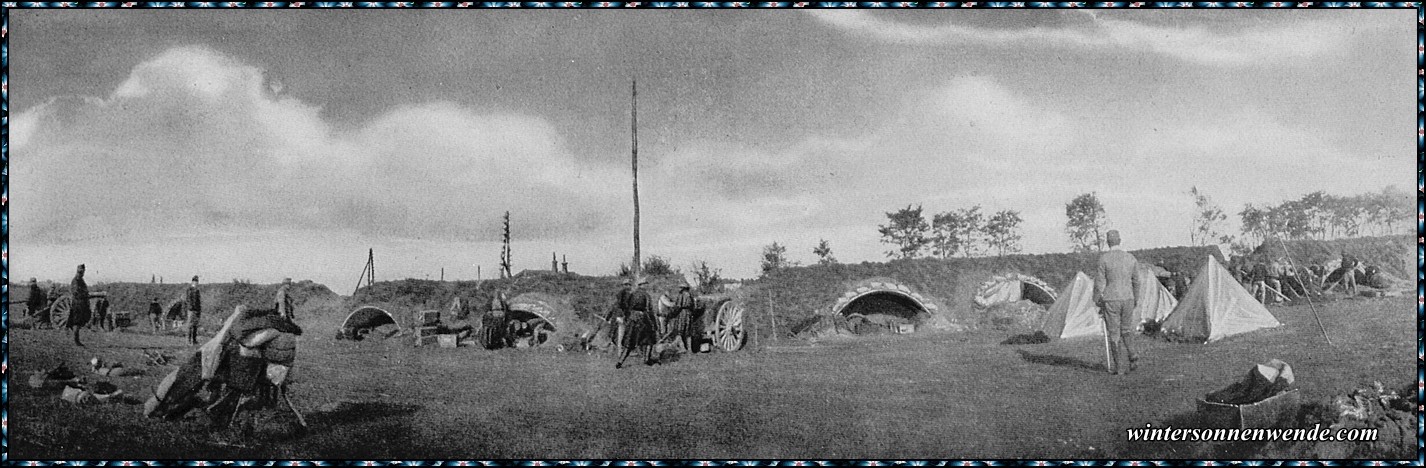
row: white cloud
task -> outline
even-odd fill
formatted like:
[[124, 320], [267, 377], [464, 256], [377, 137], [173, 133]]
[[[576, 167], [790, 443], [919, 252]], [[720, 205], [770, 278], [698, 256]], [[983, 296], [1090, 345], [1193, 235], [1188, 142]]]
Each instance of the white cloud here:
[[930, 26], [901, 23], [877, 17], [870, 12], [859, 10], [814, 10], [807, 13], [832, 26], [881, 41], [912, 44], [976, 44], [999, 45], [1021, 43], [1039, 47], [1138, 50], [1151, 52], [1198, 64], [1235, 66], [1298, 60], [1331, 50], [1347, 38], [1348, 29], [1338, 24], [1324, 21], [1311, 21], [1239, 31], [1216, 31], [1201, 27], [1158, 26], [1122, 19], [1101, 18], [1092, 12], [1085, 12], [1093, 21], [1064, 26], [999, 29], [960, 25], [952, 23]]
[[[577, 151], [547, 119], [515, 113], [480, 113], [450, 102], [412, 103], [340, 129], [323, 119], [320, 107], [269, 91], [261, 71], [203, 49], [185, 48], [144, 63], [107, 99], [63, 99], [16, 113], [12, 122], [12, 230], [17, 270], [27, 269], [24, 253], [115, 252], [113, 272], [126, 254], [151, 271], [197, 261], [214, 274], [252, 277], [268, 263], [289, 271], [315, 267], [318, 281], [345, 281], [337, 274], [364, 260], [365, 248], [375, 243], [390, 275], [421, 277], [445, 266], [451, 278], [473, 278], [476, 263], [492, 276], [501, 213], [512, 211], [518, 268], [545, 268], [550, 251], [568, 254], [576, 272], [605, 274], [629, 257], [628, 169], [622, 159], [605, 167]], [[791, 257], [809, 263], [817, 239], [829, 239], [838, 257], [849, 262], [884, 259], [876, 230], [886, 212], [917, 203], [929, 214], [980, 204], [983, 211], [1020, 210], [1027, 252], [1064, 251], [1063, 204], [1077, 194], [1096, 190], [1133, 248], [1187, 243], [1188, 187], [1197, 185], [1232, 213], [1245, 202], [1275, 202], [1318, 189], [1345, 194], [1377, 190], [1415, 163], [1410, 154], [1376, 160], [1349, 153], [1311, 130], [1251, 108], [1225, 110], [1215, 121], [1189, 121], [1163, 116], [1148, 124], [1123, 107], [1076, 109], [1052, 98], [1030, 97], [990, 76], [965, 76], [911, 93], [890, 119], [859, 134], [789, 135], [787, 145], [758, 147], [726, 141], [673, 141], [674, 153], [645, 156], [641, 170], [643, 252], [671, 257], [681, 267], [701, 258], [733, 277], [755, 276], [759, 248], [775, 241], [787, 246]], [[69, 255], [54, 275], [85, 259]]]
[[[601, 182], [611, 170], [590, 166], [566, 148], [558, 131], [539, 117], [514, 114], [479, 114], [452, 103], [436, 102], [402, 107], [347, 131], [336, 131], [320, 117], [320, 109], [293, 98], [270, 94], [261, 71], [203, 48], [185, 47], [172, 50], [138, 66], [108, 100], [60, 100], [16, 115], [15, 126], [23, 136], [14, 141], [12, 166], [18, 175], [32, 175], [13, 184], [15, 238], [20, 242], [54, 242], [113, 237], [135, 238], [273, 229], [338, 230], [369, 235], [435, 239], [466, 239], [493, 233], [504, 210], [516, 212], [532, 223], [525, 234], [534, 238], [558, 236], [608, 223], [594, 208], [606, 203], [615, 190]], [[569, 198], [566, 203], [546, 203], [548, 198]]]

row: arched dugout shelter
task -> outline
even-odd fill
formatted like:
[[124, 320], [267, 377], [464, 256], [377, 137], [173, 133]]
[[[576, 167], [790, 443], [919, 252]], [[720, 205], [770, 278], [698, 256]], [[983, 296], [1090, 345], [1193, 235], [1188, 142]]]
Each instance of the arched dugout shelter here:
[[1056, 290], [1038, 278], [1017, 273], [1009, 273], [994, 276], [980, 285], [974, 298], [975, 303], [981, 307], [990, 307], [997, 304], [1016, 302], [1022, 300], [1028, 300], [1037, 304], [1048, 307], [1056, 301], [1057, 297]]
[[564, 337], [583, 337], [592, 332], [593, 328], [577, 317], [569, 300], [550, 294], [534, 292], [519, 295], [509, 300], [510, 309], [509, 319], [524, 322], [536, 333], [542, 332], [543, 340], [537, 335], [537, 344], [550, 341], [561, 342]]
[[400, 329], [400, 325], [393, 315], [381, 308], [370, 306], [363, 306], [350, 313], [343, 322], [337, 337], [339, 339], [345, 339], [360, 340], [377, 327], [389, 325]]
[[918, 325], [941, 329], [949, 328], [950, 322], [942, 313], [942, 308], [932, 300], [915, 291], [908, 286], [889, 278], [873, 278], [852, 283], [831, 307], [831, 313], [845, 316], [855, 314], [865, 315], [884, 314], [903, 318]]

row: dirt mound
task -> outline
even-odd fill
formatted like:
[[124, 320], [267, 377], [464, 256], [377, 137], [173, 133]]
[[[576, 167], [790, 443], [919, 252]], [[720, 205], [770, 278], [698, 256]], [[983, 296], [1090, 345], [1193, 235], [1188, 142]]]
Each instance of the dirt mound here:
[[[580, 321], [589, 321], [595, 317], [602, 317], [613, 303], [613, 296], [622, 287], [621, 278], [613, 277], [544, 272], [537, 274], [530, 272], [511, 278], [477, 281], [447, 282], [411, 279], [375, 283], [370, 287], [362, 288], [345, 303], [352, 310], [359, 306], [377, 306], [388, 310], [406, 325], [412, 310], [441, 310], [444, 314], [454, 299], [460, 297], [471, 317], [476, 317], [488, 310], [496, 292], [504, 291], [510, 299], [533, 292], [557, 302], [561, 308], [570, 307]], [[651, 277], [644, 288], [656, 301], [660, 294], [675, 294], [683, 281], [682, 276]]]
[[1320, 241], [1316, 240], [1301, 240], [1287, 241], [1280, 243], [1276, 240], [1267, 240], [1255, 250], [1248, 258], [1258, 261], [1267, 261], [1284, 255], [1283, 246], [1285, 244], [1292, 260], [1300, 265], [1327, 264], [1339, 260], [1344, 251], [1354, 256], [1366, 265], [1378, 267], [1394, 276], [1403, 278], [1415, 276], [1416, 249], [1413, 236], [1396, 236], [1368, 237]]
[[[200, 284], [203, 306], [202, 327], [213, 331], [221, 327], [221, 322], [238, 305], [267, 308], [271, 308], [280, 284], [262, 285], [238, 282], [228, 283]], [[137, 327], [146, 327], [149, 300], [156, 298], [163, 307], [184, 298], [188, 284], [125, 283], [95, 283], [90, 286], [91, 291], [107, 293], [111, 311], [131, 311]], [[301, 324], [306, 317], [314, 320], [339, 310], [332, 303], [340, 301], [340, 297], [325, 286], [308, 280], [303, 280], [292, 284], [292, 294], [295, 299], [296, 314]], [[68, 288], [60, 287], [62, 292]]]
[[[973, 258], [895, 260], [883, 263], [816, 265], [775, 270], [749, 285], [741, 299], [748, 311], [750, 328], [765, 339], [770, 335], [774, 317], [780, 330], [802, 321], [818, 310], [830, 307], [843, 292], [842, 285], [876, 277], [890, 278], [943, 305], [939, 313], [957, 328], [979, 325], [981, 310], [975, 308], [973, 298], [981, 284], [993, 275], [1014, 272], [1039, 278], [1056, 289], [1068, 283], [1078, 271], [1092, 271], [1097, 256], [1093, 253], [1060, 253]], [[1197, 271], [1210, 254], [1224, 262], [1217, 247], [1172, 247], [1131, 251], [1139, 260], [1152, 264], [1161, 263], [1170, 270]]]

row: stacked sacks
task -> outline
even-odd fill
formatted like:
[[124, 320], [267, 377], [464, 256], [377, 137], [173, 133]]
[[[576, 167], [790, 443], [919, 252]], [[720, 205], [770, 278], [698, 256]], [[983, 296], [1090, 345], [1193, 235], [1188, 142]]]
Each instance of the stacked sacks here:
[[259, 389], [285, 384], [296, 353], [296, 337], [302, 330], [290, 321], [276, 314], [276, 310], [249, 310], [244, 306], [238, 306], [234, 313], [227, 318], [218, 334], [203, 345], [180, 366], [163, 379], [145, 405], [144, 415], [174, 420], [200, 406], [213, 407], [236, 401], [239, 395], [250, 395]]

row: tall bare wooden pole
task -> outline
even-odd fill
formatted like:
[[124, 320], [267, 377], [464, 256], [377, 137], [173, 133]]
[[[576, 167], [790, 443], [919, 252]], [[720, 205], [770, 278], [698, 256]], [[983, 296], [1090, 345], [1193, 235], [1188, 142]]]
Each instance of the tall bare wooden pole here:
[[630, 270], [636, 278], [640, 273], [641, 268], [640, 255], [640, 211], [638, 189], [637, 129], [637, 80], [633, 79], [631, 89], [632, 103], [631, 120], [632, 150], [631, 154], [633, 181], [633, 194], [634, 212], [633, 223], [634, 227], [633, 234], [633, 263]]

